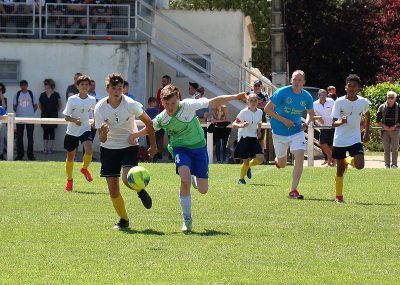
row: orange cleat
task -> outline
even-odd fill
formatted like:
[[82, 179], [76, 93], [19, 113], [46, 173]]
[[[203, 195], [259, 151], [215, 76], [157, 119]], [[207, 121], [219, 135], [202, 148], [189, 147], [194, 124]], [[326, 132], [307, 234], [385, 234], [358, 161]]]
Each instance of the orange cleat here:
[[65, 189], [67, 192], [71, 192], [73, 189], [73, 180], [71, 179], [72, 180], [67, 180], [67, 182], [65, 188]]
[[93, 178], [91, 174], [88, 169], [81, 168], [80, 171], [85, 177], [85, 179], [89, 182], [93, 181]]

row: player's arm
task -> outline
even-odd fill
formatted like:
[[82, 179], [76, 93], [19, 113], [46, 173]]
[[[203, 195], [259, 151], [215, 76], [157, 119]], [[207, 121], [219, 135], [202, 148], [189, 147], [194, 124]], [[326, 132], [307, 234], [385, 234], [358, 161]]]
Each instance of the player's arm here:
[[370, 134], [369, 136], [370, 126], [370, 112], [368, 111], [364, 114], [364, 118], [365, 132], [363, 138], [363, 142], [366, 143], [370, 140]]
[[262, 128], [262, 123], [258, 123], [257, 126], [257, 137], [258, 139], [262, 139], [262, 131], [261, 126]]
[[289, 128], [294, 126], [295, 125], [294, 122], [278, 114], [275, 110], [275, 104], [270, 100], [266, 105], [264, 109], [264, 112], [269, 116], [281, 122], [286, 126]]
[[240, 119], [240, 118], [237, 117], [235, 121], [232, 124], [232, 128], [243, 128], [248, 126], [249, 124], [249, 123], [245, 121], [243, 123]]
[[107, 137], [109, 130], [109, 126], [105, 123], [104, 122], [98, 130], [99, 130], [99, 139], [101, 143], [105, 143], [106, 142], [108, 137]]
[[143, 112], [141, 116], [139, 116], [139, 118], [145, 125], [145, 127], [148, 137], [149, 135], [150, 147], [148, 150], [150, 156], [154, 156], [157, 152], [158, 151], [157, 148], [155, 135], [155, 131], [153, 126], [153, 122], [150, 118], [146, 112]]
[[67, 122], [71, 122], [77, 124], [75, 125], [81, 126], [82, 123], [81, 122], [80, 118], [74, 118], [70, 116], [66, 115], [64, 117]]
[[219, 105], [221, 105], [229, 101], [238, 100], [242, 101], [245, 100], [246, 100], [246, 95], [243, 91], [242, 93], [240, 93], [232, 95], [222, 95], [209, 99], [209, 105], [211, 108], [216, 107]]
[[303, 122], [303, 128], [306, 129], [307, 129], [309, 124], [314, 121], [314, 116], [315, 114], [314, 109], [311, 109], [307, 110], [307, 116], [305, 122], [304, 124]]

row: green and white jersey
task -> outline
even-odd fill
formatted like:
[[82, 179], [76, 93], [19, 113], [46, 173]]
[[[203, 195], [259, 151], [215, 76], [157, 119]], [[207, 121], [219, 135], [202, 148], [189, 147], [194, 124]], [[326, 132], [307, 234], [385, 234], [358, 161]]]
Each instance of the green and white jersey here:
[[204, 132], [196, 115], [196, 110], [209, 107], [209, 99], [205, 98], [198, 99], [185, 99], [179, 103], [178, 110], [171, 117], [167, 113], [165, 109], [153, 119], [154, 130], [165, 129], [169, 139], [168, 149], [171, 153], [171, 148], [184, 147], [192, 149], [197, 148], [204, 147], [206, 144]]

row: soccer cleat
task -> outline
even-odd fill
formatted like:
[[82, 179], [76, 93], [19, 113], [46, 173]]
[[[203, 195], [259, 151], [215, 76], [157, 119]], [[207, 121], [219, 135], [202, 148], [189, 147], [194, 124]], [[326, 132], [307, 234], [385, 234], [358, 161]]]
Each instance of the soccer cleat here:
[[183, 221], [182, 230], [181, 228], [182, 232], [191, 232], [192, 230], [192, 219], [187, 219], [189, 220], [185, 220]]
[[93, 178], [89, 170], [87, 169], [81, 168], [80, 171], [85, 177], [85, 179], [89, 182], [93, 181]]
[[291, 193], [290, 191], [288, 197], [291, 199], [296, 199], [300, 200], [304, 199], [304, 196], [299, 193], [295, 188], [293, 191], [292, 189]]
[[146, 209], [150, 209], [152, 206], [152, 199], [145, 189], [143, 189], [139, 192], [138, 193], [138, 197], [140, 198], [143, 205]]
[[238, 182], [238, 184], [242, 184], [243, 185], [247, 184], [245, 180], [243, 179], [239, 179]]
[[246, 173], [248, 179], [251, 179], [252, 178], [252, 174], [251, 169], [250, 167], [247, 171], [247, 175]]
[[126, 220], [121, 218], [118, 223], [116, 223], [113, 227], [113, 229], [118, 230], [123, 230], [129, 227], [129, 220]]
[[345, 203], [344, 198], [343, 200], [343, 196], [336, 196], [335, 201], [337, 203]]
[[67, 180], [67, 182], [65, 188], [65, 189], [67, 192], [71, 192], [73, 189], [73, 180], [71, 179], [72, 180]]
[[196, 176], [192, 175], [191, 176], [191, 180], [192, 186], [194, 189], [198, 189], [197, 180]]

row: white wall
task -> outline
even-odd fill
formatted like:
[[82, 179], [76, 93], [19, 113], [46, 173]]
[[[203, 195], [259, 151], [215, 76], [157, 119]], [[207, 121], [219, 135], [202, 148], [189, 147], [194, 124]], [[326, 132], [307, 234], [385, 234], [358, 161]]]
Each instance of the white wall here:
[[[43, 90], [43, 79], [52, 78], [56, 83], [56, 90], [60, 93], [62, 101], [62, 110], [65, 106], [65, 94], [67, 86], [73, 83], [73, 77], [76, 72], [87, 74], [96, 81], [96, 91], [106, 97], [105, 82], [106, 75], [112, 72], [121, 72], [130, 83], [130, 90], [137, 95], [139, 100], [145, 98], [146, 82], [147, 45], [142, 43], [94, 42], [79, 41], [75, 42], [38, 40], [3, 40], [0, 44], [0, 60], [19, 60], [21, 64], [21, 79], [26, 79], [29, 83], [29, 88], [38, 96]], [[9, 102], [8, 112], [12, 112], [12, 98], [19, 89], [19, 84], [5, 84], [7, 89], [6, 96]], [[63, 142], [66, 126], [60, 125], [56, 130], [56, 150], [63, 150]], [[42, 128], [38, 124], [34, 130], [35, 151], [42, 150]], [[98, 142], [96, 138], [95, 143], [95, 150], [98, 150]], [[40, 109], [35, 115], [40, 118]], [[58, 117], [63, 117], [61, 111]]]

